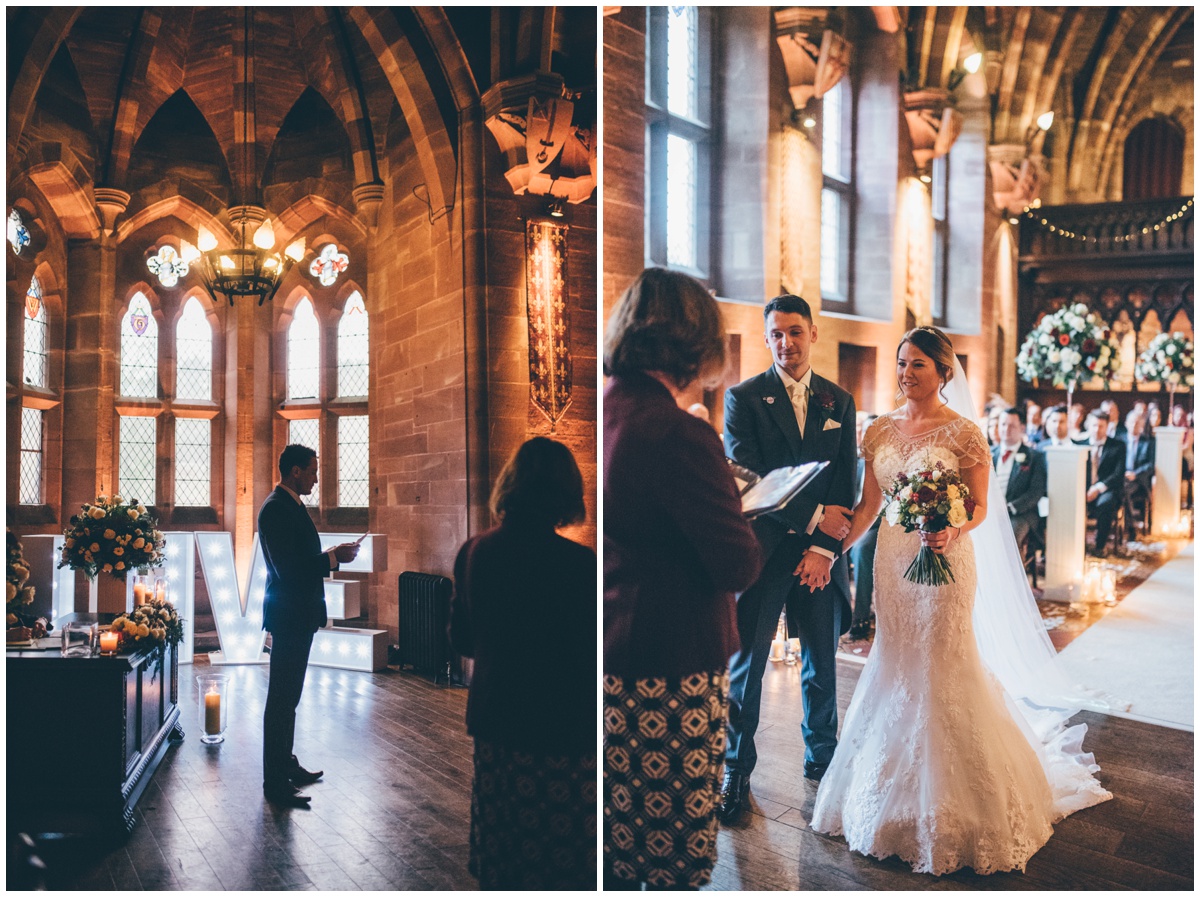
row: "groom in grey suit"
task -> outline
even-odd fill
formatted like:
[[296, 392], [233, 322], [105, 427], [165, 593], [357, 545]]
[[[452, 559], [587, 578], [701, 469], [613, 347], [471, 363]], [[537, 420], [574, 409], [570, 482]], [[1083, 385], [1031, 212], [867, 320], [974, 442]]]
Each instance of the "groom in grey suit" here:
[[739, 817], [757, 757], [754, 736], [758, 725], [763, 673], [782, 608], [795, 609], [802, 647], [801, 687], [804, 708], [805, 776], [819, 781], [832, 757], [837, 734], [836, 657], [838, 637], [850, 627], [850, 586], [846, 559], [840, 553], [855, 492], [856, 454], [855, 404], [849, 393], [812, 371], [809, 356], [818, 331], [806, 300], [783, 294], [764, 307], [766, 341], [775, 362], [770, 369], [728, 390], [725, 397], [725, 449], [731, 460], [762, 475], [774, 469], [814, 461], [831, 462], [816, 479], [781, 511], [759, 517], [752, 522], [767, 561], [758, 581], [738, 597], [737, 618], [741, 647], [731, 660], [726, 774], [722, 794], [721, 820], [728, 824]]

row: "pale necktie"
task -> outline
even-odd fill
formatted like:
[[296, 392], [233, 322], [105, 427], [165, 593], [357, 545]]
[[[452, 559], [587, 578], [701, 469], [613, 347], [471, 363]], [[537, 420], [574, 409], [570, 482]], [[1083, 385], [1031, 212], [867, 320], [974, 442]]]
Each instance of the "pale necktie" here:
[[1092, 468], [1092, 485], [1096, 483], [1098, 478], [1099, 460], [1102, 445], [1093, 445], [1092, 450], [1091, 466]]
[[801, 437], [803, 437], [806, 420], [807, 405], [806, 388], [802, 382], [795, 382], [789, 389], [789, 393], [799, 429]]

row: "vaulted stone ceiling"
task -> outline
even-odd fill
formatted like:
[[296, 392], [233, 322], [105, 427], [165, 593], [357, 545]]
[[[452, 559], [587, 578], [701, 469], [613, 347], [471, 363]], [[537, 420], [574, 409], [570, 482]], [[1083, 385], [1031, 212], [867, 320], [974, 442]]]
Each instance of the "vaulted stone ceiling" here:
[[[1156, 112], [1171, 112], [1151, 100], [1164, 92], [1164, 80], [1191, 81], [1193, 60], [1193, 7], [1059, 7], [1003, 6], [999, 7], [875, 7], [875, 18], [881, 28], [904, 30], [910, 78], [925, 86], [947, 87], [952, 72], [965, 57], [978, 50], [984, 54], [986, 83], [992, 110], [991, 144], [1025, 144], [1038, 114], [1053, 110], [1057, 121], [1042, 150], [1066, 160], [1066, 190], [1080, 199], [1100, 199], [1109, 193], [1114, 164], [1129, 131], [1153, 104]], [[1174, 117], [1192, 134], [1192, 104], [1174, 110]]]

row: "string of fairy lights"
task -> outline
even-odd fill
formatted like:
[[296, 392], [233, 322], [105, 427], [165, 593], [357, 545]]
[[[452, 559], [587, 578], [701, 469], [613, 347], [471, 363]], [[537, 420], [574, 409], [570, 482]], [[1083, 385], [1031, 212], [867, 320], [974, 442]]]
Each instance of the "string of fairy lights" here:
[[[1128, 242], [1161, 230], [1175, 221], [1191, 215], [1193, 211], [1194, 199], [1188, 199], [1178, 210], [1164, 217], [1156, 223], [1133, 229], [1130, 233], [1103, 238], [1114, 243]], [[1041, 204], [1040, 199], [1023, 209], [1022, 213], [1025, 218], [1057, 236], [1079, 241], [1083, 243], [1100, 243], [1102, 238], [1081, 234], [1053, 223], [1041, 215], [1039, 210]], [[1015, 217], [1010, 219], [1010, 223], [1016, 224], [1020, 222]]]

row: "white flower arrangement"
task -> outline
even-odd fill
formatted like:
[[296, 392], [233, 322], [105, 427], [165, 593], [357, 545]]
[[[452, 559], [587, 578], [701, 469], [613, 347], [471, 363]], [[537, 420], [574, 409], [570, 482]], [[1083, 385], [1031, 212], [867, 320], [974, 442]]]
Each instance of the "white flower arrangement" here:
[[1045, 316], [1027, 336], [1016, 359], [1018, 372], [1025, 381], [1049, 381], [1056, 388], [1071, 388], [1099, 377], [1109, 382], [1119, 370], [1119, 346], [1103, 321], [1080, 302]]
[[1194, 342], [1181, 332], [1167, 333], [1163, 332], [1156, 336], [1139, 357], [1135, 369], [1135, 377], [1139, 382], [1164, 384], [1170, 389], [1181, 387], [1192, 388], [1194, 381]]

